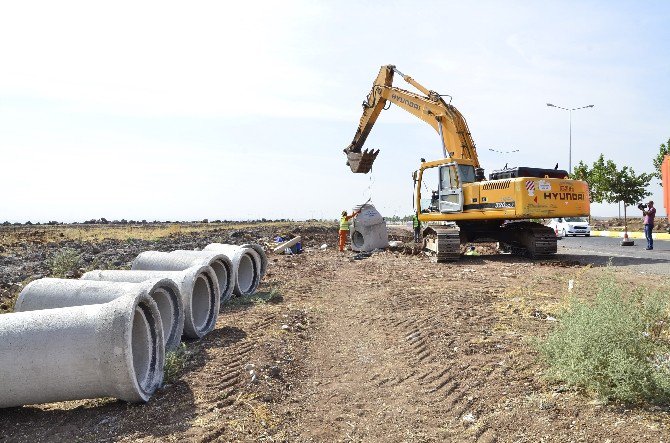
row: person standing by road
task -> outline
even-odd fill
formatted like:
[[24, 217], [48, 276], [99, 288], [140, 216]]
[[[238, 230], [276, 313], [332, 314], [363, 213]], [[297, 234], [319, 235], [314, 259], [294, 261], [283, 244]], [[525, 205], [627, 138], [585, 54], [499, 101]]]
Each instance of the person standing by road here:
[[417, 214], [415, 213], [412, 218], [413, 227], [414, 233], [414, 242], [418, 244], [421, 240], [420, 235], [421, 227], [421, 223], [418, 218]]
[[654, 220], [656, 212], [653, 201], [649, 201], [646, 208], [642, 207], [643, 215], [644, 231], [647, 242], [646, 250], [653, 250], [653, 240], [652, 233], [654, 224]]
[[359, 210], [354, 212], [349, 216], [346, 210], [342, 211], [339, 228], [339, 251], [343, 253], [349, 233], [349, 220], [354, 217], [361, 212], [360, 208]]

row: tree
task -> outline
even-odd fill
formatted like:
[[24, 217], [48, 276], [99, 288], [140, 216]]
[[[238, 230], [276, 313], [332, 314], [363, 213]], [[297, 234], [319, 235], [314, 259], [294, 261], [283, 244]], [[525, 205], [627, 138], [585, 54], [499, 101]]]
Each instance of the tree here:
[[626, 210], [627, 206], [635, 204], [651, 194], [646, 188], [650, 183], [655, 174], [640, 173], [640, 175], [636, 175], [633, 169], [625, 165], [621, 170], [617, 170], [615, 174], [610, 179], [610, 190], [607, 201], [613, 203], [623, 202], [624, 206], [624, 229], [627, 234], [627, 214]]
[[[670, 154], [670, 137], [667, 142], [660, 145], [659, 152], [657, 156], [653, 159], [654, 171], [655, 171], [652, 175], [656, 178], [660, 180], [662, 179], [661, 170], [661, 166], [665, 156]], [[659, 184], [662, 186], [662, 183]]]
[[644, 173], [637, 175], [633, 169], [627, 166], [619, 169], [612, 160], [606, 160], [602, 153], [590, 168], [581, 161], [574, 169], [573, 178], [586, 181], [589, 186], [591, 202], [602, 203], [603, 201], [609, 203], [617, 203], [622, 202], [624, 206], [624, 225], [627, 231], [627, 221], [626, 210], [627, 206], [633, 205], [652, 194], [646, 190], [655, 174]]

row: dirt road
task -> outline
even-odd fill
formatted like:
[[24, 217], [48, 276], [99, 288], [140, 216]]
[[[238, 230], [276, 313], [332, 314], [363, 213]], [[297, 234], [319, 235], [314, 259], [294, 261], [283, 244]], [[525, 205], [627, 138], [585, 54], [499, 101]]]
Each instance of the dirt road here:
[[[336, 231], [302, 229], [308, 250], [302, 255], [272, 257], [261, 293], [249, 300], [239, 300], [223, 310], [216, 331], [200, 341], [189, 343], [185, 369], [146, 405], [129, 405], [112, 400], [77, 401], [0, 411], [0, 441], [188, 441], [409, 442], [448, 441], [465, 442], [666, 441], [670, 431], [668, 409], [603, 405], [582, 394], [546, 382], [542, 377], [543, 368], [536, 358], [533, 341], [547, 333], [567, 291], [567, 280], [576, 280], [576, 289], [588, 288], [603, 268], [585, 266], [565, 258], [536, 263], [507, 256], [471, 256], [456, 264], [436, 264], [424, 256], [385, 252], [360, 261], [330, 249], [320, 251], [318, 245], [335, 239]], [[661, 277], [649, 276], [650, 284], [664, 284]]]

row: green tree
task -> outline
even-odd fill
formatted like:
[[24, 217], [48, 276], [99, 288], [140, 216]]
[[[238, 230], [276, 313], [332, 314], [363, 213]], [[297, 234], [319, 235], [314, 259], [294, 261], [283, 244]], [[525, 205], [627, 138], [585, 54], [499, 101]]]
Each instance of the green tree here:
[[586, 181], [589, 187], [590, 197], [590, 202], [601, 203], [604, 201], [609, 202], [611, 190], [611, 178], [616, 173], [617, 169], [616, 165], [613, 161], [604, 159], [604, 155], [602, 153], [591, 167], [590, 167], [582, 161], [574, 168], [572, 178], [580, 180]]
[[607, 203], [615, 203], [622, 202], [624, 206], [624, 227], [627, 232], [627, 206], [634, 205], [652, 193], [646, 190], [655, 174], [642, 173], [637, 175], [633, 169], [625, 165], [621, 170], [617, 170], [609, 179], [609, 192], [607, 198]]
[[661, 172], [661, 166], [665, 156], [670, 154], [670, 137], [667, 142], [660, 145], [659, 152], [657, 156], [653, 160], [654, 170], [653, 177], [658, 178], [660, 181], [662, 177]]
[[606, 160], [602, 153], [591, 167], [581, 161], [574, 169], [572, 178], [586, 181], [589, 186], [591, 202], [624, 203], [624, 224], [627, 230], [627, 219], [626, 210], [627, 206], [633, 205], [652, 194], [646, 190], [655, 174], [644, 173], [637, 175], [632, 168], [625, 166], [620, 169], [612, 160]]

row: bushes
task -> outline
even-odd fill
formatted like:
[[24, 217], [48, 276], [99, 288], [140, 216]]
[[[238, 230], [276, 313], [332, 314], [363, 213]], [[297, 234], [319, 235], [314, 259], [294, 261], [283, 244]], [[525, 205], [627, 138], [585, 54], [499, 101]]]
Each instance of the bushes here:
[[560, 322], [540, 346], [540, 352], [548, 367], [547, 376], [551, 379], [594, 393], [603, 400], [616, 400], [632, 403], [646, 402], [670, 402], [670, 344], [668, 340], [668, 302], [661, 292], [646, 292], [641, 288], [631, 293], [617, 284], [613, 276], [609, 273], [599, 281], [596, 297], [590, 302], [572, 299], [568, 307], [560, 316]]

